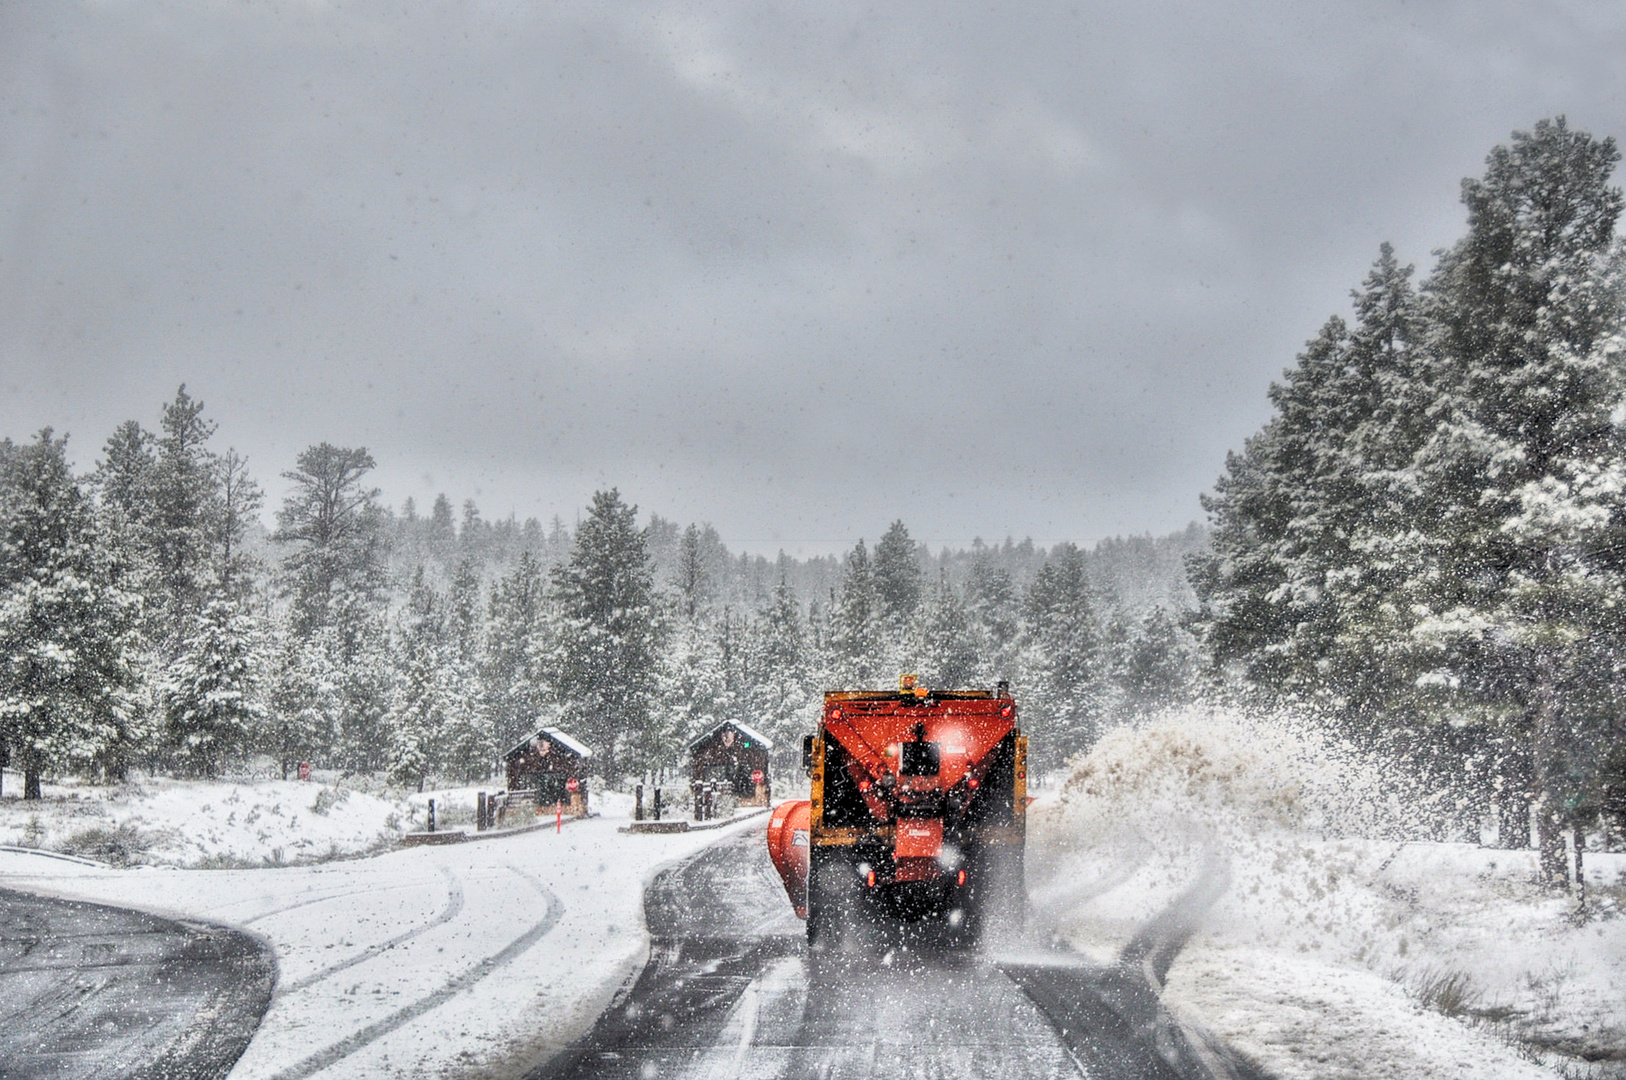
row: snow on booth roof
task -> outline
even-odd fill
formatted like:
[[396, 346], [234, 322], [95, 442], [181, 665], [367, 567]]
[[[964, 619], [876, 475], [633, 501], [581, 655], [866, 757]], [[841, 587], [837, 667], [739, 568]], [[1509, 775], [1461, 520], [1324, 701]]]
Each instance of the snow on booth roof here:
[[766, 749], [771, 750], [774, 746], [773, 741], [769, 738], [745, 723], [736, 721], [726, 721], [717, 725], [690, 742], [688, 749], [692, 751], [722, 730], [731, 727], [747, 738], [756, 741]]
[[528, 736], [504, 755], [504, 760], [514, 757], [527, 749], [535, 739], [545, 737], [553, 741], [582, 759], [592, 758], [593, 752], [579, 741], [556, 727], [543, 727]]

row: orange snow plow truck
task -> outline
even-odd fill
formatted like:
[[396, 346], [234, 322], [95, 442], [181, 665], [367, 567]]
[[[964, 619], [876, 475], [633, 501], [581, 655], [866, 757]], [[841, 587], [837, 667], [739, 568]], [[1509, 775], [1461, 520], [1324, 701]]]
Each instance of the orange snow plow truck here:
[[1020, 926], [1025, 894], [1022, 884], [1026, 810], [1026, 739], [1019, 730], [1017, 707], [1004, 681], [994, 690], [932, 691], [907, 674], [896, 691], [828, 691], [815, 734], [804, 737], [803, 760], [811, 781], [811, 799], [781, 803], [772, 814], [767, 835], [769, 851], [798, 915], [806, 919], [809, 948], [820, 951], [886, 927], [940, 930], [951, 944], [975, 945], [990, 928]]

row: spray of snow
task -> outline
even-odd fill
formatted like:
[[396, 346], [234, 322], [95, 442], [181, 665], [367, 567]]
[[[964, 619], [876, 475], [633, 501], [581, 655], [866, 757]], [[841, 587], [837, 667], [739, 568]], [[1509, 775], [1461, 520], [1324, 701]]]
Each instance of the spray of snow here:
[[1371, 921], [1364, 890], [1353, 886], [1351, 857], [1371, 840], [1391, 840], [1404, 834], [1419, 802], [1404, 780], [1304, 721], [1193, 707], [1144, 727], [1111, 730], [1072, 770], [1057, 794], [1034, 808], [1031, 886], [1037, 908], [1062, 926], [1077, 921], [1070, 914], [1088, 912], [1092, 926], [1126, 932], [1153, 915], [1191, 882], [1195, 868], [1215, 858], [1228, 861], [1233, 882], [1213, 915], [1249, 938], [1279, 942], [1289, 937], [1311, 949], [1324, 946], [1329, 933]]
[[[1034, 806], [1030, 821], [1029, 891], [1037, 912], [1077, 948], [1106, 963], [1128, 952], [1154, 920], [1182, 912], [1202, 928], [1168, 970], [1165, 998], [1284, 1078], [1300, 1076], [1550, 1076], [1526, 1041], [1518, 1053], [1508, 1044], [1513, 1035], [1551, 1047], [1578, 1041], [1590, 1049], [1626, 1048], [1626, 925], [1606, 888], [1596, 889], [1591, 922], [1576, 921], [1573, 902], [1533, 886], [1534, 854], [1420, 841], [1440, 805], [1402, 770], [1367, 755], [1303, 718], [1197, 706], [1107, 733], [1089, 755], [1074, 761], [1060, 789]], [[1588, 862], [1600, 878], [1619, 876], [1620, 856], [1594, 856]], [[1223, 891], [1193, 887], [1205, 880], [1229, 882]]]

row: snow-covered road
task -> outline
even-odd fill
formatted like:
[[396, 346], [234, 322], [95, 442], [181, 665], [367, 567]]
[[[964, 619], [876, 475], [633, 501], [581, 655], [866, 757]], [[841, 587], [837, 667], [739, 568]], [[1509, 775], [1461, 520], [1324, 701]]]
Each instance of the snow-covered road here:
[[279, 966], [276, 993], [254, 1038], [231, 1074], [234, 1080], [293, 1080], [349, 1076], [522, 1075], [585, 1031], [646, 955], [641, 911], [645, 885], [659, 869], [734, 831], [761, 828], [761, 819], [714, 832], [634, 836], [616, 831], [620, 821], [610, 817], [480, 842], [404, 850], [374, 858], [292, 868], [212, 871], [111, 870], [16, 852], [0, 852], [0, 887], [124, 906], [174, 918], [199, 919], [242, 928], [268, 940]]
[[529, 1080], [646, 1080], [653, 1078], [780, 1080], [862, 1078], [884, 1075], [953, 1078], [1089, 1077], [1096, 1080], [1247, 1080], [1261, 1075], [1204, 1034], [1181, 1025], [1168, 1015], [1138, 964], [1096, 966], [1075, 955], [1027, 947], [1019, 954], [942, 951], [919, 947], [807, 956], [803, 924], [793, 916], [758, 835], [725, 841], [660, 876], [647, 894], [647, 922], [654, 939], [653, 957], [627, 998], [607, 1013], [586, 1039], [536, 1072]]

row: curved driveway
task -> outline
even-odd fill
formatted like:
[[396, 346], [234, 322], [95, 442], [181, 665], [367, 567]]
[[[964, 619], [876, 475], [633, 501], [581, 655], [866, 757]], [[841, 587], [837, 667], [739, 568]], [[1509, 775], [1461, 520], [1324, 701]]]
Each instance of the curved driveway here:
[[268, 946], [247, 934], [217, 926], [179, 922], [129, 910], [0, 890], [0, 1075], [9, 1080], [134, 1077], [209, 1078], [225, 1076], [247, 1046], [271, 997], [276, 968]]
[[[120, 913], [136, 927], [201, 919], [243, 928], [275, 949], [277, 982], [264, 1016], [231, 1074], [234, 1080], [517, 1075], [585, 1032], [646, 954], [641, 919], [644, 884], [658, 867], [692, 853], [725, 833], [634, 836], [618, 833], [615, 820], [591, 819], [564, 827], [455, 845], [406, 849], [378, 857], [287, 868], [208, 870], [119, 870], [0, 850], [0, 885], [42, 897], [129, 906], [152, 914]], [[91, 1074], [50, 1072], [43, 1042], [23, 1040], [10, 1052], [0, 1046], [0, 1078]], [[83, 953], [64, 961], [56, 974], [70, 990], [90, 962]], [[68, 940], [75, 931], [66, 923], [35, 935], [40, 942]], [[140, 1054], [107, 1054], [125, 1067], [98, 1076], [128, 1076]], [[102, 1033], [119, 1034], [100, 1017], [84, 1031], [86, 1048]], [[11, 999], [49, 999], [37, 984], [18, 985]], [[174, 948], [182, 939], [141, 938], [150, 948]], [[21, 1023], [0, 1017], [0, 1032], [13, 1032]], [[14, 1063], [37, 1061], [37, 1070], [23, 1075]], [[206, 1004], [193, 1013], [202, 1023], [214, 1015]]]

